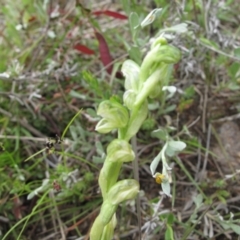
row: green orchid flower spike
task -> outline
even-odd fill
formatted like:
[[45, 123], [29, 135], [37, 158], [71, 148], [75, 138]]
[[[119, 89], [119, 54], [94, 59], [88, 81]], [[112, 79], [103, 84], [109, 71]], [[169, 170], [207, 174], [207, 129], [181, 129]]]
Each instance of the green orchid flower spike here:
[[101, 133], [107, 133], [115, 129], [125, 127], [128, 121], [128, 112], [126, 108], [117, 102], [113, 100], [106, 100], [101, 103], [98, 108], [97, 114], [103, 117], [99, 122], [96, 127], [95, 130]]
[[[139, 191], [139, 183], [133, 179], [118, 180], [119, 175], [122, 164], [134, 161], [135, 155], [129, 142], [132, 137], [136, 135], [148, 115], [148, 97], [154, 98], [158, 96], [163, 87], [170, 77], [174, 64], [180, 60], [181, 54], [177, 48], [168, 44], [165, 38], [158, 38], [152, 45], [150, 50], [142, 62], [140, 66], [132, 60], [126, 60], [123, 64], [121, 69], [125, 77], [125, 92], [123, 95], [123, 104], [112, 100], [106, 100], [100, 103], [97, 112], [102, 118], [96, 126], [96, 131], [103, 133], [108, 133], [116, 129], [118, 134], [117, 138], [110, 143], [107, 148], [107, 155], [99, 176], [99, 185], [102, 193], [103, 201], [100, 212], [93, 224], [90, 234], [90, 240], [111, 240], [117, 223], [116, 215], [116, 211], [119, 204], [125, 201], [130, 200], [135, 198]], [[163, 149], [153, 161], [152, 169], [152, 174], [162, 186], [166, 194], [170, 196], [170, 174], [171, 168], [168, 166], [167, 157], [171, 155], [171, 151], [175, 151], [171, 141], [166, 143]], [[160, 11], [154, 10], [142, 25], [145, 26], [156, 18]], [[161, 174], [156, 172], [157, 165], [161, 160], [163, 163], [163, 170]], [[174, 90], [165, 87], [165, 89]]]

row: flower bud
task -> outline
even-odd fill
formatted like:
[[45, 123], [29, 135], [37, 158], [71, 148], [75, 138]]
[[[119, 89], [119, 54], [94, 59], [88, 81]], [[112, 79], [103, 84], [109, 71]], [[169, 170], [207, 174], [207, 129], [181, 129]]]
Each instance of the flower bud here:
[[160, 96], [161, 92], [162, 92], [162, 88], [159, 82], [158, 85], [155, 86], [153, 90], [152, 88], [152, 90], [149, 94], [149, 97], [153, 99], [159, 96]]
[[114, 122], [109, 121], [106, 119], [101, 119], [96, 126], [95, 129], [97, 131], [100, 133], [107, 133], [111, 131], [116, 128], [117, 128], [116, 124], [114, 124]]
[[127, 60], [123, 63], [122, 67], [121, 72], [122, 70], [124, 77], [125, 75], [125, 88], [126, 90], [131, 89], [135, 91], [138, 91], [139, 87], [139, 76], [140, 68], [138, 64], [131, 60]]
[[131, 146], [127, 141], [118, 139], [115, 139], [108, 145], [107, 150], [107, 157], [106, 161], [115, 162], [129, 162], [134, 160], [135, 156], [134, 151], [133, 151]]
[[171, 68], [168, 64], [162, 64], [161, 67], [151, 74], [144, 82], [140, 92], [138, 93], [137, 98], [135, 102], [135, 105], [141, 105], [143, 101], [144, 101], [152, 94], [154, 94], [154, 90], [159, 83], [159, 82], [164, 80], [169, 77], [170, 72]]
[[136, 98], [136, 93], [132, 90], [129, 90], [125, 91], [125, 92], [123, 96], [123, 101], [126, 107], [130, 110], [132, 110], [133, 109]]
[[181, 53], [179, 49], [171, 45], [156, 45], [148, 54], [146, 57], [147, 58], [146, 61], [155, 62], [163, 62], [168, 64], [172, 64], [176, 63], [180, 60], [181, 56]]
[[109, 202], [115, 206], [116, 206], [120, 203], [127, 200], [134, 199], [138, 193], [139, 191], [139, 184], [136, 180], [132, 179], [127, 179], [119, 181], [108, 191], [107, 198]]
[[107, 133], [114, 129], [118, 128], [122, 128], [126, 126], [127, 125], [129, 116], [128, 115], [128, 110], [119, 103], [113, 100], [106, 100], [102, 102], [101, 102], [98, 108], [97, 114], [103, 117], [103, 119], [99, 121], [99, 122], [96, 127], [96, 131], [103, 133]]
[[167, 38], [162, 37], [158, 37], [160, 38], [154, 39], [156, 40], [152, 43], [151, 48], [152, 50], [155, 46], [160, 45], [167, 45], [168, 43], [166, 39]]
[[141, 84], [149, 77], [151, 73], [152, 73], [157, 69], [161, 67], [161, 63], [169, 64], [173, 64], [178, 62], [180, 60], [181, 56], [181, 52], [176, 47], [169, 45], [162, 45], [158, 44], [150, 51], [144, 59], [140, 69], [140, 78]]

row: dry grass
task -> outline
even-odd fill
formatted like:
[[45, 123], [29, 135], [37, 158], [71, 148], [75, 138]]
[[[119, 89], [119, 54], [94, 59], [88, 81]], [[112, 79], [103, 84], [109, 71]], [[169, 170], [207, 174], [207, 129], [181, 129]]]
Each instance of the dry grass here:
[[[98, 135], [94, 130], [98, 119], [95, 110], [99, 102], [113, 93], [121, 97], [124, 81], [108, 75], [99, 58], [98, 43], [94, 35], [93, 26], [101, 30], [106, 39], [115, 62], [119, 65], [127, 57], [125, 44], [132, 44], [128, 22], [104, 16], [89, 16], [89, 11], [108, 9], [124, 13], [122, 5], [111, 1], [82, 5], [78, 2], [50, 1], [57, 14], [57, 5], [61, 11], [59, 16], [53, 17], [42, 10], [42, 2], [19, 7], [6, 0], [2, 1], [5, 7], [9, 6], [10, 10], [1, 12], [0, 40], [2, 57], [0, 68], [5, 74], [0, 76], [0, 142], [4, 144], [5, 151], [0, 152], [0, 172], [2, 183], [0, 187], [0, 233], [7, 239], [87, 239], [91, 225], [98, 212], [101, 201], [97, 180], [98, 174], [105, 155], [105, 148], [111, 137]], [[171, 43], [181, 49], [183, 54], [181, 62], [175, 68], [173, 84], [178, 88], [178, 93], [171, 101], [165, 102], [151, 112], [150, 120], [154, 120], [153, 129], [148, 131], [142, 130], [138, 135], [137, 147], [141, 188], [140, 201], [140, 212], [137, 212], [135, 202], [128, 202], [120, 207], [117, 214], [119, 223], [116, 230], [115, 239], [138, 239], [140, 223], [142, 239], [164, 239], [164, 233], [173, 231], [174, 239], [238, 239], [239, 231], [239, 188], [240, 150], [239, 144], [240, 108], [239, 80], [240, 62], [239, 14], [240, 8], [237, 1], [212, 1], [205, 1], [202, 7], [197, 1], [173, 1], [160, 21], [153, 24], [152, 28], [142, 32], [138, 38], [152, 37], [157, 33], [160, 25], [171, 26], [184, 21], [188, 23], [188, 34], [174, 35]], [[172, 159], [173, 173], [172, 198], [168, 198], [161, 194], [161, 189], [150, 176], [149, 163], [159, 151], [162, 143], [150, 137], [150, 131], [168, 124], [177, 128], [176, 137], [181, 137], [188, 145], [187, 150], [176, 159]], [[57, 150], [54, 154], [48, 155], [44, 152], [26, 162], [23, 160], [44, 148], [48, 137], [60, 136], [67, 125], [80, 108], [84, 109], [81, 116], [76, 118], [69, 128], [62, 145], [56, 146]], [[154, 2], [133, 6], [133, 0], [131, 8], [143, 17], [153, 8]], [[80, 54], [72, 47], [79, 42], [94, 50], [95, 56]], [[42, 185], [44, 178], [49, 180], [47, 187], [29, 201], [27, 195]], [[23, 20], [29, 23], [25, 30], [14, 31], [8, 23], [15, 25]], [[127, 165], [123, 168], [121, 178], [133, 176], [132, 166]], [[175, 105], [173, 111], [163, 112]], [[166, 6], [169, 1], [159, 1]], [[56, 184], [60, 186], [61, 190], [56, 189]], [[235, 216], [231, 220], [231, 212]]]

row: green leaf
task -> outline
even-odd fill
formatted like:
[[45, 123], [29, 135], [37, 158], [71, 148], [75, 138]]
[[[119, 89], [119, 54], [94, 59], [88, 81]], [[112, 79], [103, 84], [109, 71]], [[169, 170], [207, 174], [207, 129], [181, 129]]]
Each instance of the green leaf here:
[[73, 90], [71, 90], [69, 94], [70, 96], [74, 98], [78, 98], [81, 99], [86, 100], [86, 95], [85, 94], [81, 94], [80, 92]]
[[239, 72], [240, 68], [240, 63], [236, 62], [233, 63], [229, 66], [227, 70], [228, 70], [228, 73], [230, 77], [235, 78], [236, 77], [238, 72]]
[[165, 233], [165, 240], [174, 240], [173, 231], [173, 230], [171, 226], [167, 224], [167, 229]]
[[218, 223], [220, 223], [222, 227], [226, 230], [232, 229], [235, 233], [240, 234], [240, 226], [230, 222], [225, 221], [221, 221]]
[[169, 182], [167, 181], [168, 182], [164, 182], [161, 184], [163, 192], [168, 196], [170, 196], [171, 187]]
[[174, 214], [170, 213], [169, 212], [167, 219], [167, 223], [172, 225], [174, 223], [175, 219]]
[[121, 0], [121, 1], [123, 8], [123, 9], [127, 14], [128, 16], [130, 13], [130, 7], [129, 0]]
[[200, 194], [199, 194], [195, 197], [193, 197], [193, 200], [196, 205], [197, 210], [199, 208], [200, 208], [203, 202], [203, 196]]
[[239, 59], [240, 57], [240, 48], [236, 48], [235, 50], [234, 48], [234, 56], [238, 57]]
[[219, 45], [218, 47], [217, 43], [214, 42], [209, 40], [210, 39], [208, 39], [202, 37], [200, 38], [200, 42], [201, 42], [205, 45], [212, 47], [216, 49], [219, 49]]
[[160, 107], [159, 101], [154, 101], [150, 103], [148, 103], [148, 107], [149, 111], [154, 111], [159, 109]]
[[219, 200], [220, 201], [224, 204], [226, 204], [226, 199], [220, 195], [217, 195], [217, 196]]
[[102, 164], [104, 161], [104, 159], [96, 156], [93, 156], [92, 158], [92, 162], [96, 164]]
[[153, 160], [150, 165], [150, 169], [152, 174], [152, 176], [154, 176], [156, 169], [159, 163], [162, 159], [162, 152], [160, 152]]
[[169, 157], [173, 157], [175, 155], [179, 152], [183, 150], [186, 146], [186, 144], [184, 142], [180, 141], [169, 141], [167, 144], [166, 153]]
[[182, 23], [178, 24], [169, 28], [166, 28], [161, 30], [160, 33], [165, 32], [173, 32], [180, 33], [184, 33], [188, 31], [187, 26], [189, 26], [185, 23]]
[[164, 109], [163, 110], [163, 111], [158, 112], [161, 114], [166, 114], [175, 110], [176, 109], [176, 105], [174, 104], [168, 106]]
[[151, 133], [151, 137], [157, 138], [161, 140], [166, 141], [166, 140], [168, 136], [168, 132], [163, 128], [158, 128], [160, 129], [155, 130]]
[[137, 64], [141, 64], [142, 58], [142, 54], [139, 48], [140, 47], [134, 46], [132, 46], [128, 52], [129, 52], [130, 58], [134, 60]]
[[239, 235], [240, 235], [240, 226], [235, 224], [229, 224], [230, 228], [236, 233]]
[[101, 142], [100, 141], [96, 141], [95, 145], [97, 154], [101, 156], [104, 156], [105, 154], [103, 146]]
[[195, 95], [195, 91], [194, 86], [190, 86], [184, 90], [184, 96], [182, 96], [186, 99], [190, 99], [194, 97]]
[[217, 194], [222, 196], [226, 198], [227, 196], [228, 198], [230, 194], [229, 191], [223, 190], [219, 190], [217, 193]]
[[129, 24], [130, 22], [130, 27], [133, 37], [136, 33], [136, 31], [140, 24], [139, 19], [139, 17], [137, 13], [136, 12], [132, 12], [130, 15]]

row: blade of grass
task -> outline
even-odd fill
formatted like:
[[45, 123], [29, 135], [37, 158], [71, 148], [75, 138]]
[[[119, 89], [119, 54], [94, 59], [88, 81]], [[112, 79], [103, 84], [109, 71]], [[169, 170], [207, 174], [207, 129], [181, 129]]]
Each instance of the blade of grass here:
[[82, 111], [82, 109], [80, 109], [70, 121], [64, 130], [62, 135], [61, 138], [64, 138], [65, 135], [71, 125], [76, 118]]
[[207, 200], [208, 199], [207, 197], [197, 183], [192, 177], [191, 174], [190, 174], [182, 163], [180, 159], [178, 158], [180, 157], [176, 157], [175, 160], [178, 165], [179, 165], [186, 175], [190, 180], [203, 197]]

